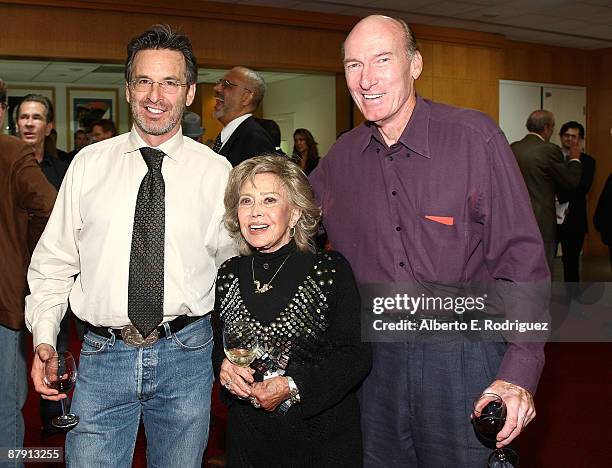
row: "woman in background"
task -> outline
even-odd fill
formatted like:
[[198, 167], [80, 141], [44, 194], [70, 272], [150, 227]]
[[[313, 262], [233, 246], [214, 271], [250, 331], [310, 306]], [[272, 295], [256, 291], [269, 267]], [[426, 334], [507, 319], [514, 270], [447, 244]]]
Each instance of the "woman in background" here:
[[306, 175], [309, 175], [317, 165], [319, 161], [318, 145], [310, 131], [303, 128], [297, 128], [294, 133], [294, 145], [292, 158], [300, 167]]

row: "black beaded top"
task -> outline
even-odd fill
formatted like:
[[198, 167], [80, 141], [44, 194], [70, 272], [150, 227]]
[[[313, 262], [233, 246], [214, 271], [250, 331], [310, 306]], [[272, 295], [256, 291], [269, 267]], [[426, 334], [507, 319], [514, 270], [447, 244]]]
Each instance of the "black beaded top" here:
[[[294, 379], [300, 394], [300, 403], [291, 406], [285, 415], [254, 408], [247, 400], [238, 399], [222, 388], [222, 395], [228, 406], [226, 442], [227, 467], [273, 467], [309, 468], [316, 466], [353, 467], [362, 465], [361, 435], [359, 423], [359, 409], [356, 390], [371, 366], [370, 347], [361, 341], [359, 295], [349, 263], [337, 252], [302, 253], [291, 242], [272, 254], [257, 252], [250, 256], [232, 258], [222, 265], [217, 276], [215, 306], [213, 314], [213, 368], [218, 379], [224, 357], [222, 334], [223, 322], [240, 320], [251, 322], [259, 335], [259, 346], [280, 349], [290, 358], [285, 374]], [[269, 291], [256, 294], [253, 276], [262, 284], [268, 283], [278, 269]]]
[[[220, 299], [217, 311], [222, 322], [244, 321], [252, 323], [258, 335], [260, 346], [265, 349], [271, 349], [290, 356], [290, 363], [295, 364], [312, 359], [326, 349], [327, 344], [323, 336], [329, 325], [329, 307], [328, 300], [332, 292], [336, 270], [334, 264], [335, 253], [319, 253], [315, 255], [299, 252], [293, 242], [270, 254], [257, 252], [251, 257], [233, 258], [220, 267], [217, 283], [217, 294]], [[253, 272], [256, 278], [267, 283], [280, 266], [281, 269], [272, 282], [272, 289], [262, 294], [256, 294], [253, 282]], [[305, 279], [296, 287], [295, 277]]]

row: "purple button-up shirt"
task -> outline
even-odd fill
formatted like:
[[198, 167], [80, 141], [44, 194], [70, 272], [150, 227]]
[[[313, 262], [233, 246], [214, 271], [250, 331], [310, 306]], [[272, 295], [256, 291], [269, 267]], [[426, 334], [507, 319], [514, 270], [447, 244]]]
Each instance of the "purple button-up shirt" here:
[[[517, 163], [501, 129], [483, 113], [436, 103], [417, 97], [417, 103], [409, 122], [397, 143], [388, 148], [375, 125], [367, 122], [341, 137], [309, 178], [323, 210], [323, 220], [331, 245], [349, 259], [359, 284], [393, 282], [487, 282], [503, 280], [505, 285], [547, 283], [550, 279], [541, 237]], [[543, 343], [514, 343], [510, 342], [496, 378], [512, 382], [534, 392], [544, 363]], [[509, 290], [504, 311], [508, 319], [548, 318], [547, 304], [527, 295], [522, 300]]]

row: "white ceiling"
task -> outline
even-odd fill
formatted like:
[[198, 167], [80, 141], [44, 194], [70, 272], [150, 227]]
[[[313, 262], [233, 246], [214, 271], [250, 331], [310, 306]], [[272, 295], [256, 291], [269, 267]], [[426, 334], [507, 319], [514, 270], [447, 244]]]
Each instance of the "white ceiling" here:
[[[35, 61], [15, 60], [0, 60], [0, 78], [10, 83], [22, 82], [31, 83], [61, 83], [85, 85], [124, 85], [123, 65], [91, 63]], [[213, 83], [223, 76], [227, 70], [217, 69], [198, 69], [198, 83]], [[268, 83], [299, 77], [302, 74], [274, 72], [261, 72], [262, 77]]]
[[[401, 17], [411, 24], [423, 24], [489, 32], [501, 34], [508, 39], [584, 49], [592, 49], [612, 47], [612, 0], [583, 0], [578, 2], [563, 0], [465, 0], [457, 1], [417, 0], [311, 0], [307, 1], [291, 0], [214, 0], [218, 2], [265, 6], [356, 16], [363, 16], [378, 13]], [[0, 60], [0, 77], [8, 82], [49, 83], [65, 83], [87, 85], [123, 85], [123, 66], [95, 63]], [[225, 70], [211, 69], [199, 69], [198, 82], [213, 83], [224, 74]], [[298, 77], [298, 74], [269, 72], [262, 72], [267, 83]]]

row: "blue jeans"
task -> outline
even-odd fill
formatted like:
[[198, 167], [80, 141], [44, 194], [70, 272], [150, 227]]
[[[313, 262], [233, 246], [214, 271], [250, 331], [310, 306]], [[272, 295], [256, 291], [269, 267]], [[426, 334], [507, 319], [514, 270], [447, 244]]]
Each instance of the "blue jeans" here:
[[[24, 429], [24, 421], [21, 411], [25, 403], [27, 395], [27, 377], [25, 352], [24, 331], [16, 331], [0, 325], [0, 381], [2, 381], [3, 394], [0, 400], [0, 447], [19, 448], [23, 447]], [[0, 466], [4, 467], [13, 466], [23, 466], [23, 463], [5, 462], [0, 462]]]
[[114, 337], [104, 338], [91, 332], [84, 336], [75, 391], [71, 411], [80, 417], [80, 423], [66, 436], [66, 461], [68, 467], [127, 467], [132, 465], [133, 452], [141, 415], [143, 419], [147, 441], [147, 460], [150, 467], [200, 467], [208, 437], [211, 390], [213, 378], [211, 356], [213, 340], [210, 318], [206, 316], [172, 335], [166, 325], [167, 336], [162, 336], [154, 345], [144, 348], [132, 348]]

